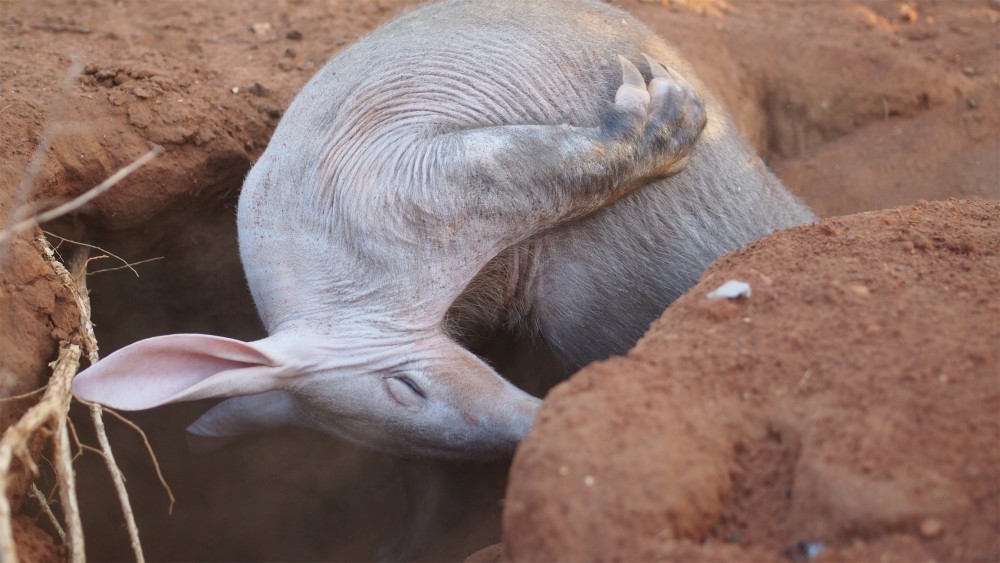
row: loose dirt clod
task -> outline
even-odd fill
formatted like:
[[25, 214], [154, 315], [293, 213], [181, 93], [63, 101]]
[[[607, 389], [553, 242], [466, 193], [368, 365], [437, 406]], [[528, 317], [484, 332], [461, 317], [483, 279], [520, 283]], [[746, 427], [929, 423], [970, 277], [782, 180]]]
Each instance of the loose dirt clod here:
[[933, 518], [929, 518], [922, 521], [919, 528], [921, 535], [927, 538], [934, 538], [940, 535], [944, 530], [944, 524], [940, 520]]

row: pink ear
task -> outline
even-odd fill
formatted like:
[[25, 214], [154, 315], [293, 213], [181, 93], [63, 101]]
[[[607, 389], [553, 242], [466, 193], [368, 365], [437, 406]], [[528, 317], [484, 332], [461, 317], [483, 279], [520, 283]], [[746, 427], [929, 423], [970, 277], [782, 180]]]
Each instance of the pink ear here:
[[177, 334], [151, 338], [133, 344], [119, 350], [77, 375], [73, 384], [73, 391], [78, 398], [125, 410], [141, 410], [172, 402], [222, 396], [233, 396], [264, 392], [281, 386], [280, 376], [288, 371], [254, 344], [222, 337], [192, 334]]

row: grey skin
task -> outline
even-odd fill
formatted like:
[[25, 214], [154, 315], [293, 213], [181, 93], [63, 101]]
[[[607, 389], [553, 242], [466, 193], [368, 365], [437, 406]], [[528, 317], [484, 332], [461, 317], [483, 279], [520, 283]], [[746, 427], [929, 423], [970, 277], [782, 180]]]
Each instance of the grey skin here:
[[812, 221], [814, 215], [790, 195], [744, 142], [724, 110], [675, 51], [629, 15], [597, 1], [447, 0], [408, 12], [339, 53], [304, 88], [286, 112], [267, 149], [245, 180], [238, 211], [240, 247], [249, 285], [270, 337], [251, 343], [198, 335], [170, 335], [133, 344], [80, 375], [74, 388], [79, 396], [128, 410], [211, 396], [230, 396], [188, 429], [204, 447], [216, 446], [241, 434], [287, 425], [312, 427], [377, 449], [414, 457], [482, 459], [509, 456], [532, 424], [540, 401], [516, 388], [454, 340], [461, 332], [499, 323], [540, 336], [569, 370], [628, 349], [668, 304], [693, 285], [712, 259], [780, 228]]

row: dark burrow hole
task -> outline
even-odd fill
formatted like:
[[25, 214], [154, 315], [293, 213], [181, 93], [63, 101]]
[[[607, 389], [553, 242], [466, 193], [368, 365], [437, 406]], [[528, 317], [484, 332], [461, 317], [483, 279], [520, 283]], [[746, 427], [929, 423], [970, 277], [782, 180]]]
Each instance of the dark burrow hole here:
[[[225, 561], [280, 560], [358, 561], [375, 559], [460, 560], [478, 549], [500, 541], [500, 518], [509, 462], [465, 463], [414, 461], [374, 452], [313, 432], [290, 430], [248, 437], [211, 454], [193, 454], [187, 448], [184, 429], [216, 401], [201, 401], [124, 414], [144, 430], [176, 498], [173, 512], [140, 436], [126, 425], [106, 415], [109, 438], [125, 478], [148, 560]], [[145, 337], [191, 331], [251, 340], [265, 336], [244, 281], [237, 248], [234, 198], [197, 205], [127, 232], [53, 226], [56, 235], [79, 237], [130, 262], [157, 259], [135, 266], [139, 277], [127, 269], [106, 270], [122, 264], [108, 257], [91, 262], [89, 281], [96, 332], [103, 356]], [[88, 557], [96, 561], [133, 559], [119, 504], [102, 458], [90, 451], [75, 462]], [[519, 384], [518, 372], [556, 373], [542, 354], [523, 352], [534, 345], [505, 335], [488, 335], [477, 340], [476, 350]], [[71, 417], [84, 443], [97, 445], [87, 409], [76, 404]], [[534, 379], [525, 387], [537, 394], [553, 382]]]

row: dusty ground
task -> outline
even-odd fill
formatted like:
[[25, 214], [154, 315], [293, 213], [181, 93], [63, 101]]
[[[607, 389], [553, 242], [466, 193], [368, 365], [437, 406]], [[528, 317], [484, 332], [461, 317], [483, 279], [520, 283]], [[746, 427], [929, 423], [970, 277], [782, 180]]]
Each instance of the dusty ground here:
[[[48, 124], [55, 124], [52, 147], [38, 177], [36, 202], [78, 194], [157, 143], [167, 154], [91, 206], [78, 218], [47, 227], [62, 236], [96, 244], [132, 262], [156, 259], [136, 266], [138, 279], [125, 269], [91, 276], [97, 333], [105, 352], [148, 335], [186, 331], [250, 338], [262, 334], [243, 284], [235, 248], [233, 208], [241, 179], [296, 91], [330, 54], [402, 9], [406, 1], [154, 2], [146, 0], [58, 2], [0, 2], [0, 217], [9, 214], [13, 192]], [[1000, 80], [997, 3], [992, 0], [957, 2], [672, 0], [668, 2], [620, 2], [681, 49], [730, 108], [744, 132], [791, 189], [824, 216], [887, 208], [924, 199], [1000, 197]], [[184, 405], [135, 417], [150, 433], [179, 501], [171, 516], [137, 439], [123, 428], [112, 428], [152, 559], [363, 559], [369, 557], [406, 505], [402, 480], [409, 464], [302, 433], [260, 437], [203, 458], [187, 454], [180, 430], [205, 407]], [[37, 386], [60, 338], [73, 322], [65, 297], [39, 270], [41, 266], [19, 242], [15, 266], [4, 266], [0, 339], [3, 374], [19, 374], [2, 392], [11, 395]], [[754, 479], [788, 480], [785, 448], [738, 449], [732, 461], [746, 476], [732, 476], [730, 488], [753, 491], [724, 505], [715, 528], [693, 520], [685, 538], [708, 534], [721, 550], [762, 549], [768, 553], [795, 534], [767, 531], [788, 515]], [[457, 559], [498, 539], [505, 466], [450, 468], [440, 493], [444, 516], [431, 527], [425, 559]], [[87, 455], [78, 461], [89, 552], [96, 559], [128, 558], [127, 543], [99, 460]], [[916, 545], [863, 527], [859, 534], [901, 559], [914, 554], [956, 558], [951, 525], [941, 539]], [[941, 267], [959, 280], [965, 273], [955, 261], [896, 272], [900, 284], [918, 285]], [[957, 394], [937, 393], [924, 399], [943, 409], [965, 405], [965, 386], [952, 382]], [[883, 236], [880, 217], [851, 218], [855, 236]], [[836, 418], [808, 436], [847, 446]], [[959, 335], [969, 319], [943, 316], [930, 334]], [[848, 358], [869, 339], [854, 332], [831, 352]], [[682, 559], [693, 546], [656, 544], [654, 554]], [[74, 56], [84, 69], [66, 89], [60, 85]], [[895, 461], [920, 469], [932, 461], [913, 449], [913, 456]], [[702, 452], [722, 476], [731, 473], [720, 454]], [[931, 250], [918, 248], [915, 257], [952, 252], [931, 238]], [[882, 265], [859, 260], [858, 276], [874, 275]], [[995, 465], [974, 467], [982, 480], [997, 479]], [[799, 260], [798, 251], [769, 258], [790, 267]], [[111, 258], [92, 263], [93, 271], [120, 266]], [[760, 477], [750, 467], [775, 467], [775, 477]], [[712, 358], [724, 352], [701, 343], [699, 352]], [[967, 557], [999, 555], [995, 544]], [[996, 256], [984, 240], [974, 256]], [[880, 338], [895, 338], [896, 326], [886, 326]], [[815, 305], [803, 302], [799, 311], [805, 317]], [[818, 278], [831, 279], [833, 271], [816, 271]], [[5, 421], [17, 411], [3, 405]]]
[[[1000, 202], [950, 201], [826, 220], [822, 224], [786, 230], [715, 262], [696, 287], [674, 303], [627, 356], [593, 364], [550, 392], [535, 428], [514, 458], [504, 520], [506, 555], [515, 560], [653, 559], [688, 552], [682, 559], [773, 560], [800, 542], [824, 542], [828, 560], [880, 560], [884, 552], [901, 560], [996, 560], [1000, 553], [1000, 304], [992, 293], [1000, 284]], [[730, 278], [749, 282], [753, 291], [749, 300], [711, 301], [704, 296]]]

